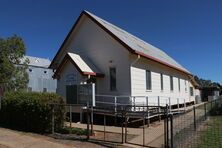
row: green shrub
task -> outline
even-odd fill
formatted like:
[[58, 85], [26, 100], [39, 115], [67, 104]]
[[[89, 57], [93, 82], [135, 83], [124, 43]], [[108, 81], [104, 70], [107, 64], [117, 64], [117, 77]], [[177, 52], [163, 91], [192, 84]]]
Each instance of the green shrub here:
[[[2, 101], [2, 107], [0, 113], [0, 124], [8, 127], [15, 128], [21, 130], [29, 131], [33, 132], [42, 133], [50, 132], [52, 127], [52, 103], [63, 104], [63, 98], [54, 93], [47, 93], [27, 92], [9, 92], [4, 95], [4, 97]], [[63, 106], [56, 105], [55, 107], [54, 105], [55, 129], [61, 129], [63, 126], [64, 118], [64, 114], [65, 110]]]
[[63, 134], [70, 134], [83, 135], [87, 135], [88, 131], [87, 129], [76, 128], [72, 127], [73, 128], [67, 127], [65, 127], [61, 129], [60, 130], [59, 132]]
[[218, 103], [216, 103], [210, 111], [210, 115], [214, 116], [215, 115], [222, 115], [222, 105]]

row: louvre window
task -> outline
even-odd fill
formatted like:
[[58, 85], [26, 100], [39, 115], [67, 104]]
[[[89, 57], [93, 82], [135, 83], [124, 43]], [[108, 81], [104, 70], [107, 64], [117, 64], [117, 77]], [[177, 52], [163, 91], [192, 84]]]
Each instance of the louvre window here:
[[151, 74], [151, 71], [150, 70], [146, 70], [146, 90], [151, 90], [152, 88]]
[[173, 91], [174, 90], [173, 81], [173, 76], [170, 76], [170, 90]]
[[194, 96], [193, 87], [190, 87], [190, 96]]
[[161, 90], [165, 89], [163, 87], [163, 74], [160, 74], [161, 87]]
[[110, 89], [111, 91], [115, 91], [116, 89], [116, 68], [110, 68]]

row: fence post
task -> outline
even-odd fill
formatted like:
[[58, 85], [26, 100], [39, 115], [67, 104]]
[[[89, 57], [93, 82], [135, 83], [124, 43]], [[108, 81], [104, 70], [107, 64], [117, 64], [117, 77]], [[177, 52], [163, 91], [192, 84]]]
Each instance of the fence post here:
[[122, 117], [122, 145], [124, 142], [124, 116], [123, 107], [121, 105]]
[[104, 112], [104, 142], [106, 139], [106, 127], [105, 129], [106, 123], [106, 116]]
[[90, 119], [89, 111], [89, 102], [87, 102], [87, 140], [89, 140], [90, 131], [89, 130], [89, 125], [90, 123], [89, 124], [90, 120], [89, 117]]
[[194, 105], [193, 110], [193, 111], [194, 119], [193, 117], [194, 121], [194, 129], [196, 132], [196, 107]]
[[164, 124], [164, 147], [167, 148], [167, 117], [168, 119], [167, 110], [167, 103], [166, 105], [164, 115], [165, 115]]
[[125, 143], [127, 143], [127, 119], [126, 108], [125, 111]]
[[207, 107], [205, 102], [204, 104], [205, 116], [205, 121], [207, 118]]
[[171, 148], [173, 148], [173, 144], [174, 146], [173, 141], [173, 114], [171, 114], [170, 119], [171, 126], [170, 124], [171, 132]]
[[169, 147], [169, 122], [168, 109], [168, 104], [166, 107], [166, 147]]
[[55, 121], [54, 116], [54, 104], [52, 104], [52, 134], [54, 134], [54, 129], [55, 123], [54, 119]]
[[147, 125], [149, 128], [149, 121], [150, 123], [149, 118], [149, 109], [148, 104], [149, 106], [148, 99], [148, 95], [146, 98], [147, 113]]
[[136, 108], [135, 105], [136, 105], [135, 101], [135, 97], [133, 97], [134, 110], [135, 112]]
[[0, 95], [0, 109], [1, 111], [2, 101], [2, 97]]
[[186, 112], [186, 99], [184, 99], [184, 112]]
[[91, 106], [91, 134], [93, 134], [93, 125], [94, 121], [93, 114], [93, 106]]
[[145, 146], [145, 113], [143, 116], [143, 146]]
[[69, 132], [71, 133], [72, 129], [71, 130], [72, 126], [72, 109], [70, 104], [69, 108], [69, 112], [70, 120], [70, 128]]

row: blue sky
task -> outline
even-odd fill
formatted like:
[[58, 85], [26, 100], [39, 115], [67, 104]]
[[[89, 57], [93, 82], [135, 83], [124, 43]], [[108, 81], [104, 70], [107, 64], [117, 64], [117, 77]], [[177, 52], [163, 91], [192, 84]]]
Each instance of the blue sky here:
[[21, 36], [25, 40], [28, 55], [48, 58], [52, 59], [56, 53], [66, 36], [82, 10], [87, 10], [104, 19], [112, 23], [137, 36], [151, 44], [163, 50], [185, 67], [194, 74], [206, 79], [210, 79], [222, 83], [222, 74], [222, 12], [222, 1], [218, 0], [131, 0], [112, 0], [108, 1], [96, 0], [36, 0], [1, 0], [0, 5], [0, 37], [8, 37], [14, 34]]

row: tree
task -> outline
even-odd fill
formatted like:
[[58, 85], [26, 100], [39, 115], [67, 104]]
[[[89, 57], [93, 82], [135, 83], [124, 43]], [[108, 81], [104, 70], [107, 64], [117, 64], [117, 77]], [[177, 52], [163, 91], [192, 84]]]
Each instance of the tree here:
[[28, 75], [26, 71], [28, 62], [28, 60], [24, 60], [24, 56], [26, 51], [25, 49], [25, 45], [22, 39], [22, 38], [19, 37], [15, 35], [14, 36], [7, 38], [0, 38], [0, 87], [7, 91], [12, 91], [26, 89], [27, 87], [28, 79]]

